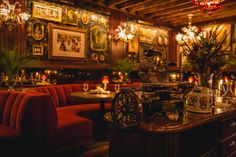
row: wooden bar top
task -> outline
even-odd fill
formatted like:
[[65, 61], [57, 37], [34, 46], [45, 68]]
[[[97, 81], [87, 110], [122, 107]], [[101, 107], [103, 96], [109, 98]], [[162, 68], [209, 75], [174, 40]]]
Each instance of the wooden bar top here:
[[[182, 132], [189, 129], [202, 125], [212, 122], [215, 120], [218, 120], [223, 118], [228, 117], [236, 113], [236, 106], [232, 104], [232, 106], [225, 108], [220, 108], [214, 107], [212, 113], [209, 114], [195, 113], [187, 111], [182, 111], [178, 109], [171, 111], [166, 112], [158, 113], [155, 114], [155, 118], [145, 119], [143, 119], [143, 120], [138, 128], [141, 132], [142, 131], [150, 133], [152, 132], [155, 133], [175, 133]], [[111, 114], [107, 113], [104, 117], [106, 121], [112, 122]]]

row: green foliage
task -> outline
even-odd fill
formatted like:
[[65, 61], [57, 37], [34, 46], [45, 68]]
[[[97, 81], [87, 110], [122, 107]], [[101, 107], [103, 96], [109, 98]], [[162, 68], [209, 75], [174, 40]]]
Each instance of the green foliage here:
[[8, 50], [4, 49], [0, 57], [0, 67], [1, 71], [5, 73], [9, 78], [9, 82], [10, 81], [14, 80], [15, 76], [19, 73], [20, 70], [26, 67], [30, 64], [30, 62], [26, 57], [19, 55], [21, 54], [17, 51], [18, 47], [17, 45], [13, 50]]
[[192, 41], [184, 41], [184, 44], [185, 48], [183, 53], [187, 60], [191, 65], [194, 72], [201, 74], [199, 75], [204, 74], [204, 79], [206, 79], [205, 83], [209, 78], [210, 74], [214, 74], [214, 77], [218, 77], [216, 76], [221, 73], [222, 70], [236, 64], [236, 60], [235, 59], [231, 57], [231, 58], [227, 60], [225, 59], [228, 54], [227, 50], [230, 45], [230, 43], [223, 48], [223, 45], [226, 39], [230, 34], [230, 32], [223, 37], [222, 39], [218, 39], [218, 36], [224, 28], [219, 25], [215, 26], [217, 27], [213, 27], [210, 31], [207, 36], [202, 32], [195, 32], [195, 36], [198, 36], [198, 38]]
[[130, 58], [125, 57], [127, 58], [121, 59], [120, 58], [117, 62], [117, 64], [114, 68], [114, 70], [116, 70], [120, 71], [123, 75], [128, 74], [136, 68], [136, 64], [134, 62], [130, 62], [129, 59]]

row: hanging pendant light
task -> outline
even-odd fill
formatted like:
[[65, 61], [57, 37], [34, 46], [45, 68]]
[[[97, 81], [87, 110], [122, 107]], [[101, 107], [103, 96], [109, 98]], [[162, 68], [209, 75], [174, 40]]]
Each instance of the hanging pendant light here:
[[200, 9], [204, 12], [206, 12], [210, 15], [212, 15], [212, 12], [220, 9], [221, 7], [221, 3], [222, 3], [226, 0], [191, 0], [193, 4], [199, 7], [200, 7]]

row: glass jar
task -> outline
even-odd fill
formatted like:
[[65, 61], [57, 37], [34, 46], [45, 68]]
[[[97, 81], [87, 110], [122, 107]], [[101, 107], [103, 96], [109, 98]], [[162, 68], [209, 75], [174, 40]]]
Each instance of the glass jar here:
[[213, 95], [211, 90], [209, 89], [211, 88], [202, 87], [198, 87], [193, 90], [194, 91], [189, 92], [186, 96], [186, 109], [189, 111], [199, 113], [210, 113], [212, 112], [213, 100]]
[[233, 82], [233, 80], [228, 81], [226, 83], [227, 85], [225, 93], [222, 95], [223, 99], [223, 103], [231, 103], [235, 101], [235, 99], [236, 99], [234, 94], [232, 90]]

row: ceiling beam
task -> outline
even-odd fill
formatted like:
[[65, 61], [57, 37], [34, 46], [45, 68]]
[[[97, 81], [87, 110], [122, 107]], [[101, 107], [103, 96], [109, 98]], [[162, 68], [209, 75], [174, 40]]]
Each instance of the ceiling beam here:
[[157, 13], [155, 12], [165, 11], [163, 12], [168, 12], [168, 10], [178, 10], [178, 8], [180, 8], [187, 4], [193, 4], [188, 0], [187, 1], [186, 3], [186, 0], [181, 0], [177, 2], [175, 1], [169, 1], [158, 6], [155, 6], [151, 8], [145, 9], [140, 12], [138, 12], [139, 14], [147, 16], [153, 16], [151, 15]]
[[[228, 18], [232, 17], [231, 18], [236, 16], [236, 12], [228, 11], [223, 12], [225, 13], [221, 13], [217, 15], [213, 18], [209, 17], [210, 16], [203, 18], [200, 16], [199, 16], [195, 18], [194, 17], [194, 22], [193, 22], [195, 25], [199, 23], [208, 22], [217, 22], [224, 21], [224, 18]], [[175, 26], [179, 25], [183, 25], [183, 23], [181, 22], [186, 21], [186, 23], [189, 22], [185, 19], [181, 20], [183, 21], [179, 20], [176, 20], [174, 23]]]
[[230, 12], [235, 12], [233, 11], [236, 6], [236, 2], [230, 2], [232, 3], [225, 4], [224, 7], [219, 10], [213, 12], [213, 15], [210, 15], [210, 16], [206, 13], [201, 12], [199, 9], [192, 9], [186, 10], [184, 9], [180, 11], [182, 12], [177, 12], [177, 13], [166, 16], [161, 17], [159, 18], [155, 18], [156, 21], [168, 22], [173, 21], [179, 21], [183, 22], [188, 21], [187, 15], [191, 13], [192, 14], [194, 14], [192, 21], [195, 22], [196, 18], [199, 17], [199, 19], [203, 20], [204, 19], [211, 19], [216, 17], [217, 15], [222, 14], [226, 14], [227, 11], [228, 15]]
[[127, 1], [129, 0], [105, 0], [104, 3], [105, 4], [108, 6], [114, 6], [122, 3]]
[[119, 9], [127, 9], [131, 7], [135, 7], [136, 6], [141, 5], [149, 1], [153, 1], [151, 0], [130, 0], [121, 4], [118, 4], [117, 7]]
[[[155, 1], [157, 0], [151, 0], [153, 1], [149, 1], [141, 5], [139, 5], [131, 8], [130, 7], [128, 11], [132, 13], [135, 13], [144, 9], [151, 8], [155, 6], [158, 6], [162, 4], [166, 4], [167, 2], [167, 0], [161, 0]], [[176, 1], [174, 0], [168, 0], [171, 1]]]

